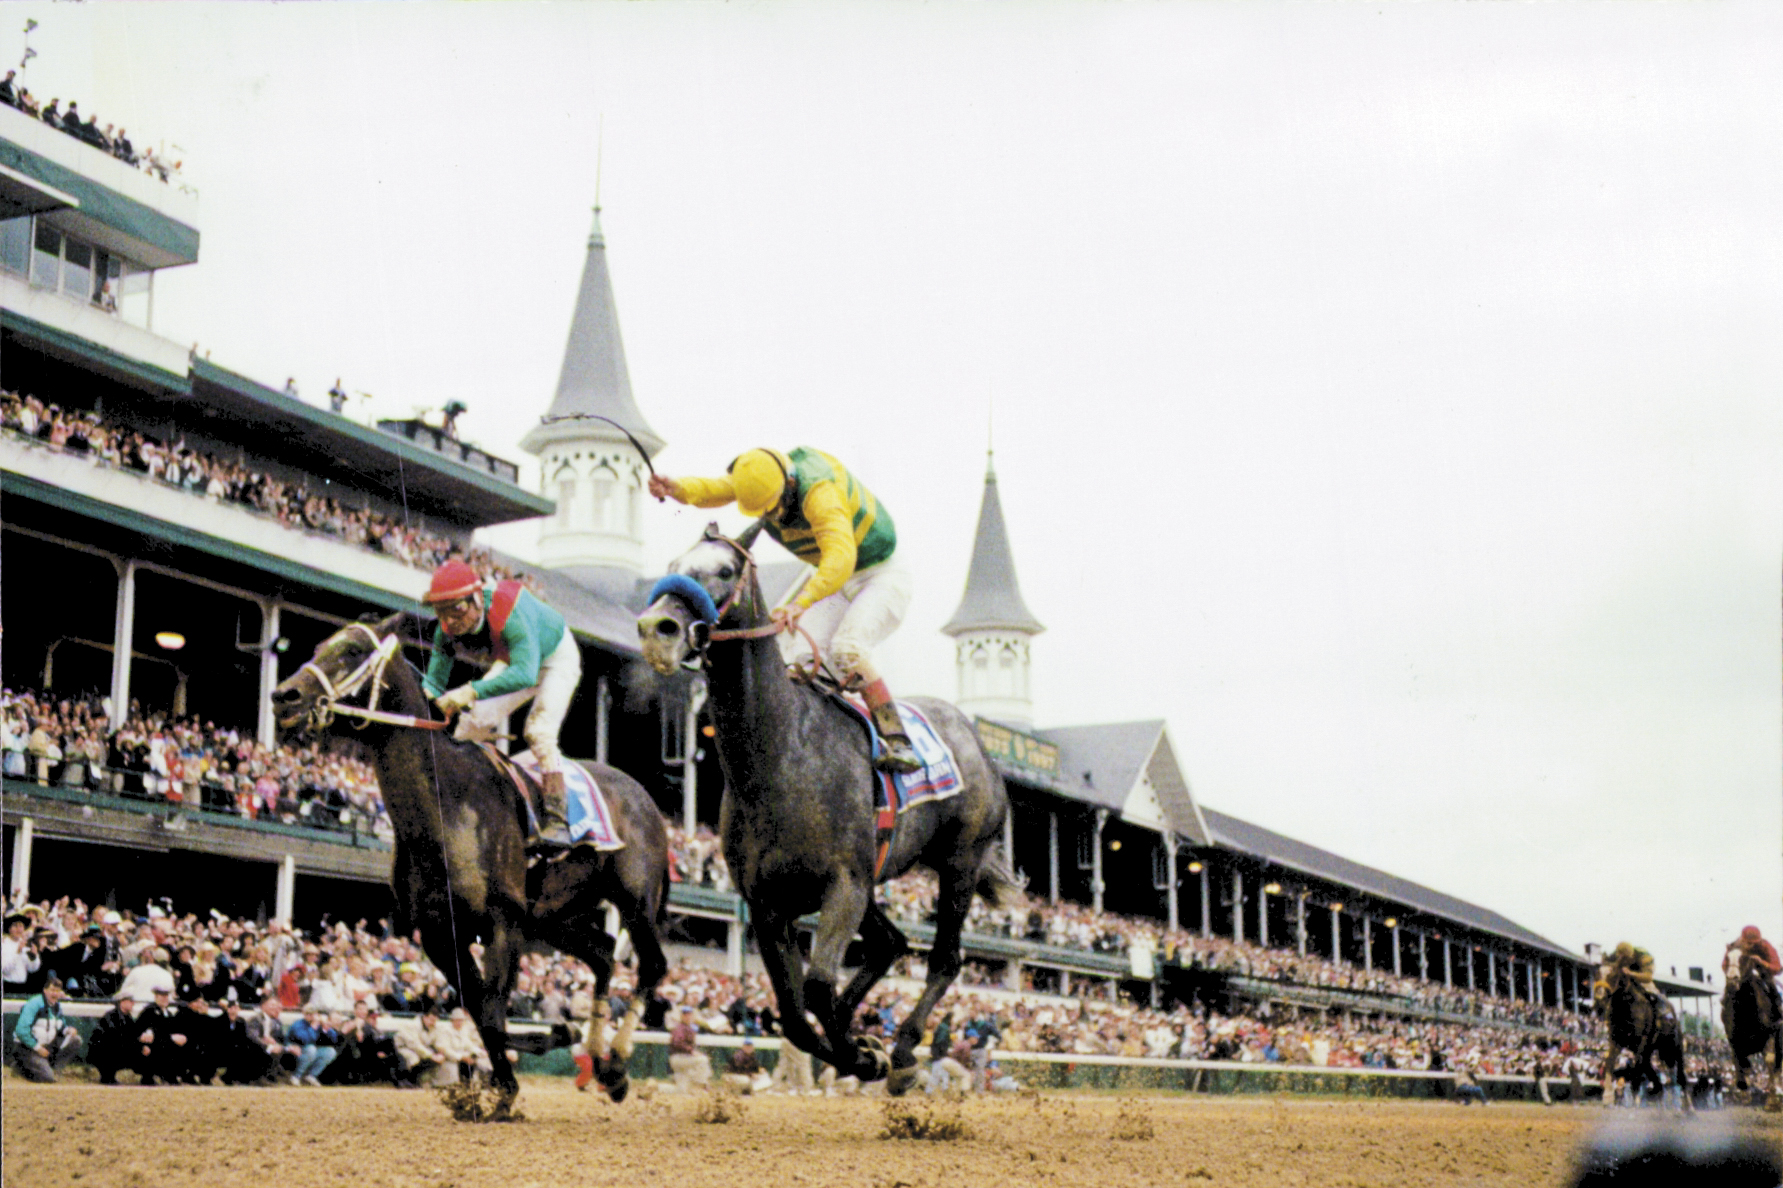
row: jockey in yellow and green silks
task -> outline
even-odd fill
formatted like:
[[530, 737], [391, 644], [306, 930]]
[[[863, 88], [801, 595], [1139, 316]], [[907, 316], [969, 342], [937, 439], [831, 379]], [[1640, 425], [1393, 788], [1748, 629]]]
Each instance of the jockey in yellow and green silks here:
[[1608, 993], [1611, 974], [1620, 974], [1630, 980], [1638, 989], [1657, 1002], [1663, 999], [1654, 983], [1654, 959], [1649, 952], [1625, 941], [1618, 944], [1604, 959], [1599, 983]]
[[873, 666], [870, 650], [889, 636], [904, 619], [912, 592], [911, 578], [895, 555], [897, 540], [892, 518], [875, 496], [833, 456], [806, 446], [787, 452], [753, 448], [734, 460], [723, 477], [707, 478], [651, 477], [650, 493], [706, 509], [735, 502], [744, 515], [762, 519], [769, 535], [814, 569], [791, 602], [772, 610], [773, 620], [789, 633], [782, 642], [789, 662], [810, 650], [789, 628], [800, 624], [850, 685], [858, 684], [885, 745], [877, 764], [882, 770], [906, 772], [921, 768], [884, 680]]

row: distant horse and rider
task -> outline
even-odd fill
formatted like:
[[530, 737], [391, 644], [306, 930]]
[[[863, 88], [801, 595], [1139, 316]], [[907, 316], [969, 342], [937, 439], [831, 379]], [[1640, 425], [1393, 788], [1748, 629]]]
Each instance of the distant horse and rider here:
[[1756, 1057], [1758, 1072], [1769, 1072], [1762, 1094], [1767, 1106], [1775, 1108], [1779, 1103], [1779, 1079], [1783, 1072], [1783, 1009], [1775, 979], [1779, 969], [1778, 955], [1756, 926], [1748, 926], [1727, 949], [1723, 964], [1724, 986], [1722, 1017], [1733, 1059], [1737, 1092], [1758, 1091], [1756, 1083], [1748, 1084], [1747, 1067]]
[[[539, 795], [538, 782], [484, 747], [444, 735], [445, 721], [434, 717], [422, 674], [401, 655], [411, 617], [398, 613], [377, 623], [351, 623], [325, 640], [301, 670], [276, 688], [272, 703], [281, 728], [350, 738], [369, 748], [395, 835], [393, 877], [397, 922], [405, 932], [418, 928], [426, 954], [457, 988], [488, 1050], [498, 1099], [493, 1116], [508, 1116], [519, 1090], [507, 1049], [541, 1046], [507, 1034], [507, 1007], [523, 948], [548, 945], [587, 963], [595, 975], [596, 1015], [584, 1038], [598, 1081], [616, 1102], [629, 1090], [627, 1067], [637, 1021], [668, 968], [660, 933], [669, 885], [666, 826], [649, 793], [630, 776], [605, 764], [580, 763], [604, 795], [617, 848], [549, 847], [556, 858], [528, 865], [528, 794]], [[603, 903], [616, 908], [638, 957], [636, 987], [629, 1009], [611, 1038], [603, 1024], [617, 941], [601, 927]], [[551, 1042], [569, 1042], [565, 1028]]]
[[[1617, 1104], [1623, 1082], [1638, 1095], [1648, 1085], [1657, 1095], [1663, 1093], [1666, 1085], [1652, 1064], [1656, 1055], [1680, 1096], [1683, 1112], [1693, 1112], [1685, 1076], [1682, 1035], [1677, 1013], [1652, 985], [1653, 960], [1646, 951], [1623, 942], [1603, 962], [1593, 989], [1594, 1008], [1605, 1020], [1609, 1041], [1602, 1075], [1603, 1103], [1608, 1108]], [[1623, 1051], [1631, 1058], [1627, 1064], [1618, 1068], [1617, 1060]]]

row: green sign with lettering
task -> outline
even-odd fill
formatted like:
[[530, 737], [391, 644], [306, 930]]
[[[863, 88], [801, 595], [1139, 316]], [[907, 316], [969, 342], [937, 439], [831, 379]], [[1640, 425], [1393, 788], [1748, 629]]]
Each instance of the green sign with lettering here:
[[992, 759], [1047, 775], [1057, 776], [1059, 769], [1059, 751], [1057, 746], [998, 724], [979, 718], [976, 722], [979, 739], [985, 751]]

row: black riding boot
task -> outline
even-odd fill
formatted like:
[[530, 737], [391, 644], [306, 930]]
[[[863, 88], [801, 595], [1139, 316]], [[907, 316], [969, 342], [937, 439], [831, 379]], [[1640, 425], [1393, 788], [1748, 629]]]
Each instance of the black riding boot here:
[[542, 773], [539, 813], [539, 833], [527, 848], [527, 855], [532, 856], [558, 853], [571, 847], [567, 818], [567, 795], [564, 775], [561, 771]]
[[866, 686], [862, 691], [883, 744], [881, 753], [874, 763], [879, 771], [895, 773], [910, 773], [921, 769], [924, 765], [913, 749], [901, 718], [883, 679], [879, 679]]

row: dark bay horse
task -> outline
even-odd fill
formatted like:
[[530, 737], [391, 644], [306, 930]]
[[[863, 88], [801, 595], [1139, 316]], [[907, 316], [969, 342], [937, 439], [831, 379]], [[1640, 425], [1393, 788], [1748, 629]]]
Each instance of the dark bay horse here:
[[[1651, 1061], [1656, 1054], [1664, 1068], [1670, 1071], [1686, 1114], [1693, 1109], [1684, 1070], [1683, 1047], [1678, 1017], [1670, 1008], [1661, 1008], [1624, 973], [1605, 964], [1594, 987], [1594, 1009], [1605, 1018], [1609, 1044], [1602, 1075], [1603, 1105], [1613, 1107], [1617, 1104], [1620, 1082], [1627, 1081], [1633, 1089], [1649, 1083], [1657, 1092], [1664, 1086]], [[1617, 1059], [1622, 1050], [1629, 1052], [1629, 1064], [1618, 1070]]]
[[[862, 723], [828, 697], [789, 678], [748, 549], [760, 524], [733, 542], [714, 527], [670, 568], [705, 592], [706, 600], [688, 587], [656, 598], [637, 620], [645, 658], [660, 674], [703, 665], [717, 751], [727, 782], [719, 824], [725, 858], [749, 909], [778, 1003], [783, 1034], [800, 1048], [867, 1082], [886, 1076], [892, 1093], [905, 1093], [916, 1079], [916, 1048], [930, 1013], [962, 966], [961, 935], [974, 893], [993, 903], [1020, 890], [994, 845], [1009, 807], [1003, 781], [984, 755], [971, 722], [945, 701], [913, 699], [954, 752], [964, 787], [948, 800], [918, 802], [902, 814], [878, 879], [890, 880], [921, 864], [938, 874], [937, 926], [924, 992], [898, 1028], [890, 1063], [877, 1039], [849, 1039], [850, 1022], [871, 989], [910, 945], [874, 898], [876, 843], [872, 764]], [[864, 964], [838, 994], [837, 984], [845, 951], [857, 932], [863, 940]], [[795, 921], [813, 911], [820, 916], [807, 972], [795, 935]], [[807, 1010], [819, 1020], [821, 1036], [806, 1019]]]
[[[273, 692], [280, 729], [299, 728], [354, 738], [372, 751], [381, 794], [396, 834], [392, 881], [400, 929], [419, 929], [425, 952], [455, 985], [486, 1045], [501, 1098], [497, 1116], [506, 1114], [519, 1089], [508, 1057], [507, 1008], [523, 947], [530, 943], [550, 946], [585, 961], [595, 973], [596, 1016], [586, 1038], [603, 1086], [614, 1100], [623, 1100], [629, 1085], [626, 1069], [636, 1022], [667, 969], [659, 929], [668, 889], [667, 831], [659, 810], [640, 784], [616, 768], [584, 763], [604, 791], [623, 849], [599, 852], [583, 847], [529, 870], [525, 858], [524, 807], [517, 788], [477, 746], [404, 720], [432, 721], [419, 672], [401, 656], [403, 614], [375, 623], [351, 623], [322, 643], [311, 660]], [[610, 1045], [603, 1022], [616, 942], [599, 924], [602, 902], [613, 904], [629, 932], [639, 960], [634, 998]], [[469, 947], [480, 939], [484, 947], [480, 967]]]
[[[1767, 1101], [1777, 1098], [1779, 1077], [1783, 1074], [1783, 1021], [1761, 980], [1770, 976], [1737, 949], [1730, 949], [1724, 962], [1724, 977], [1727, 990], [1723, 1008], [1723, 1022], [1733, 1057], [1736, 1090], [1748, 1091], [1747, 1065], [1756, 1056], [1760, 1072], [1768, 1066], [1768, 1081], [1764, 1091]], [[1769, 1048], [1769, 1060], [1764, 1059]]]

